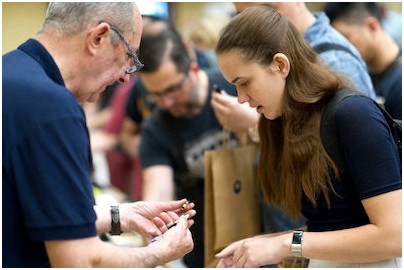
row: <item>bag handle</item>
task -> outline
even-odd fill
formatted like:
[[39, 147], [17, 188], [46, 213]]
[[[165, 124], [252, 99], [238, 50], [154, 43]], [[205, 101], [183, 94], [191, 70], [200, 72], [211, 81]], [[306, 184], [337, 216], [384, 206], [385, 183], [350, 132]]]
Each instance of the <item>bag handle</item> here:
[[231, 148], [230, 140], [230, 136], [231, 132], [230, 130], [224, 127], [223, 126], [222, 133], [222, 140], [223, 148]]

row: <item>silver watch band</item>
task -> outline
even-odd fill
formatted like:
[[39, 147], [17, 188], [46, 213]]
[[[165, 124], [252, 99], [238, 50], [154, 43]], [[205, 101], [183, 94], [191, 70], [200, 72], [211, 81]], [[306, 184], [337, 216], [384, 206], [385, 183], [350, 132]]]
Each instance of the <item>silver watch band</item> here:
[[303, 231], [301, 230], [295, 230], [294, 232], [293, 230], [293, 235], [291, 248], [292, 254], [295, 257], [302, 257], [302, 249]]

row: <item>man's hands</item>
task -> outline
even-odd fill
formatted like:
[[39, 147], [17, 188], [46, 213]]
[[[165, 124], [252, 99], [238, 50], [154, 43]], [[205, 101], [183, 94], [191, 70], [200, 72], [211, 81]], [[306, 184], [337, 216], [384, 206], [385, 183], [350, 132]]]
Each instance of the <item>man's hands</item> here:
[[[169, 221], [170, 217], [165, 216], [164, 221], [160, 218], [156, 218], [157, 226], [161, 225], [160, 228], [164, 232], [161, 236], [157, 241], [151, 243], [149, 246], [155, 250], [157, 254], [162, 254], [159, 256], [163, 257], [164, 262], [172, 261], [178, 259], [182, 257], [193, 250], [194, 244], [192, 238], [191, 232], [189, 230], [189, 216], [190, 215], [186, 214], [181, 216], [175, 220], [175, 226], [169, 226], [172, 227], [168, 229], [167, 225], [173, 224], [174, 221]], [[163, 226], [160, 222], [164, 222]], [[165, 223], [166, 220], [169, 223]]]
[[[154, 203], [137, 202], [120, 205], [120, 211], [124, 219], [121, 219], [123, 230], [133, 229], [146, 232], [151, 231], [155, 231], [161, 233], [149, 218], [158, 215], [155, 213], [169, 213], [170, 217], [177, 221], [175, 226], [163, 234], [159, 240], [144, 247], [133, 247], [135, 248], [122, 247], [101, 241], [98, 236], [74, 239], [45, 241], [45, 245], [52, 267], [117, 267], [121, 268], [126, 267], [138, 268], [159, 266], [182, 257], [193, 250], [193, 243], [192, 236], [188, 228], [189, 224], [193, 224], [193, 220], [187, 220], [191, 215], [195, 215], [194, 205], [190, 204], [181, 212], [181, 206], [187, 201], [185, 200], [168, 202]], [[106, 225], [110, 216], [109, 207], [99, 207], [95, 208], [99, 217], [99, 224], [101, 231], [107, 231]], [[188, 213], [179, 217], [177, 216], [184, 212]], [[131, 224], [130, 229], [126, 224]]]
[[[154, 218], [167, 215], [173, 221], [178, 220], [180, 215], [188, 214], [191, 219], [197, 212], [193, 210], [194, 204], [192, 203], [187, 204], [186, 198], [181, 200], [165, 202], [146, 202], [142, 201], [131, 203], [125, 203], [120, 205], [120, 210], [122, 231], [129, 230], [133, 230], [149, 238], [161, 234], [161, 230], [157, 227], [153, 221]], [[193, 223], [192, 219], [186, 222], [189, 228]], [[187, 206], [182, 210], [183, 205]]]

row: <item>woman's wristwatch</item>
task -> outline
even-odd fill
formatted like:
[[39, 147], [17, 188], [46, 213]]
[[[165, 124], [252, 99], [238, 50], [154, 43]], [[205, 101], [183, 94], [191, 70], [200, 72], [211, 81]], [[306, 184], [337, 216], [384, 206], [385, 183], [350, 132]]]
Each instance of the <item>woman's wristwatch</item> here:
[[294, 232], [293, 230], [293, 235], [291, 249], [292, 253], [294, 257], [303, 257], [302, 254], [302, 247], [303, 235], [303, 231], [301, 230], [295, 230]]

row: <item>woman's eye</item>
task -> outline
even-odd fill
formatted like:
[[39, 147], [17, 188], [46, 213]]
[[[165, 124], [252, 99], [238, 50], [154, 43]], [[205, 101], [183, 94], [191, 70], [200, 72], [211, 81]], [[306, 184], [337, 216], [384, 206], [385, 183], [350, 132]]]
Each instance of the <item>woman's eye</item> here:
[[242, 87], [244, 88], [248, 86], [249, 82], [247, 81], [242, 83], [241, 82], [240, 87]]

